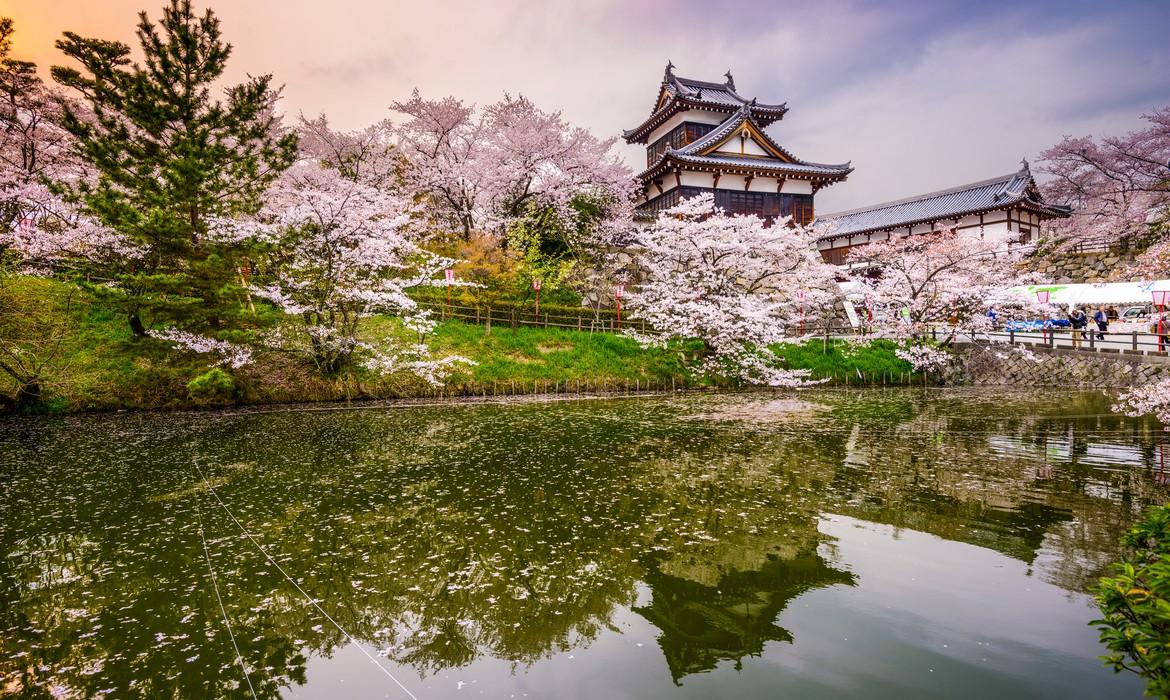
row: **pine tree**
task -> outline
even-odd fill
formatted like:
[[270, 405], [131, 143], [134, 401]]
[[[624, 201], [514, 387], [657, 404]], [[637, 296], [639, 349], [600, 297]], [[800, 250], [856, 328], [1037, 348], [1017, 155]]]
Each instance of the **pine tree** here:
[[295, 160], [296, 135], [282, 130], [272, 108], [279, 92], [271, 86], [271, 75], [258, 76], [226, 89], [224, 100], [212, 99], [212, 86], [223, 74], [233, 47], [222, 40], [219, 21], [211, 10], [197, 17], [189, 0], [171, 0], [156, 27], [142, 11], [136, 31], [145, 62], [132, 62], [127, 44], [66, 33], [56, 46], [81, 65], [81, 69], [53, 66], [52, 76], [59, 84], [77, 91], [90, 111], [67, 107], [62, 124], [76, 139], [78, 154], [91, 165], [97, 177], [64, 185], [70, 195], [103, 224], [128, 238], [145, 251], [140, 258], [104, 272], [136, 335], [143, 335], [150, 323], [169, 323], [196, 330], [229, 328], [238, 320], [240, 269], [245, 251], [237, 244], [217, 240], [210, 230], [216, 219], [257, 211], [266, 187]]

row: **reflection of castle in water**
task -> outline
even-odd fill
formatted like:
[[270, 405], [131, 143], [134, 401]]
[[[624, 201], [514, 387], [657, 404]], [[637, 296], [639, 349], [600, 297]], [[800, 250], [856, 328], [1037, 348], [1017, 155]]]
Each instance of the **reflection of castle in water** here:
[[658, 572], [649, 573], [646, 582], [653, 591], [651, 603], [634, 609], [662, 632], [658, 640], [673, 679], [677, 684], [684, 675], [712, 670], [722, 660], [734, 660], [736, 669], [741, 669], [743, 656], [760, 656], [766, 643], [772, 641], [793, 642], [792, 634], [774, 622], [791, 600], [809, 590], [839, 584], [854, 585], [854, 575], [833, 568], [813, 551], [788, 560], [771, 559], [758, 571], [731, 572], [713, 586]]

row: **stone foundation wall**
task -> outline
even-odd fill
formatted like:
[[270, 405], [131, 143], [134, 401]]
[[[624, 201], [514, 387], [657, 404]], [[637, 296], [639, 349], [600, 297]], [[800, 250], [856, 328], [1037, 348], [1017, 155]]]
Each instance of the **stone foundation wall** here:
[[1107, 280], [1116, 269], [1123, 267], [1134, 260], [1135, 252], [1131, 249], [1089, 253], [1038, 254], [1028, 261], [1026, 268], [1041, 274], [1045, 282], [1059, 284], [1097, 282]]
[[1011, 385], [1113, 389], [1139, 386], [1170, 375], [1170, 358], [1164, 357], [1039, 348], [1021, 351], [1005, 345], [962, 347], [959, 354], [960, 359], [950, 381], [980, 385]]

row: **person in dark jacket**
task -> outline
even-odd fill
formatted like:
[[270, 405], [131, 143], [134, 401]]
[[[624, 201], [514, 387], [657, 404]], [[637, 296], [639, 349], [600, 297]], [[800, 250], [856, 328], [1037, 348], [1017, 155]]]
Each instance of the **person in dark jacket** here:
[[1105, 334], [1108, 330], [1109, 318], [1108, 312], [1105, 306], [1100, 306], [1093, 317], [1098, 329], [1096, 336], [1098, 340], [1105, 340]]
[[1070, 308], [1068, 315], [1070, 326], [1072, 344], [1073, 348], [1079, 348], [1082, 340], [1086, 337], [1085, 328], [1087, 327], [1088, 319], [1085, 313], [1075, 306]]

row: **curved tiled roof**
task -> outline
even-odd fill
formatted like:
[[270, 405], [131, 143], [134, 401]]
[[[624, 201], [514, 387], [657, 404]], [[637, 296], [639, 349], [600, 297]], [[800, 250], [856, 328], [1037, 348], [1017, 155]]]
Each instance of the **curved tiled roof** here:
[[[674, 76], [673, 65], [668, 63], [659, 94], [650, 116], [638, 126], [623, 132], [623, 137], [630, 143], [643, 142], [650, 132], [677, 112], [692, 108], [726, 112], [749, 106], [758, 122], [765, 126], [781, 119], [787, 111], [787, 104], [765, 104], [740, 96], [735, 90], [734, 82], [729, 71], [725, 83], [710, 82]], [[665, 93], [666, 100], [661, 99]]]
[[886, 230], [949, 219], [1015, 206], [1022, 206], [1051, 217], [1067, 217], [1071, 211], [1068, 206], [1045, 204], [1025, 160], [1021, 170], [1002, 176], [908, 198], [828, 215], [817, 219], [816, 223], [830, 227], [832, 232], [820, 239], [826, 240], [863, 233]]
[[737, 114], [733, 117], [726, 120], [707, 134], [675, 151], [676, 154], [700, 155], [706, 150], [729, 136], [746, 123], [751, 124], [755, 129], [772, 148], [784, 155], [786, 159], [795, 162], [802, 162], [792, 154], [769, 137], [764, 130], [764, 126], [752, 116], [749, 103], [741, 106]]
[[733, 83], [717, 83], [677, 77], [671, 73], [663, 86], [669, 94], [680, 97], [687, 97], [695, 100], [739, 108], [741, 106], [750, 103], [762, 112], [783, 112], [787, 110], [786, 104], [757, 104], [754, 99], [750, 100], [741, 96], [735, 91]]
[[674, 161], [699, 165], [723, 166], [727, 168], [741, 168], [826, 176], [838, 177], [846, 175], [852, 171], [850, 163], [838, 164], [824, 164], [799, 161], [789, 163], [773, 159], [716, 155], [698, 156], [674, 153]]
[[[841, 179], [852, 171], [851, 163], [827, 164], [808, 162], [797, 158], [770, 138], [751, 114], [750, 105], [742, 105], [738, 112], [704, 136], [676, 150], [667, 148], [658, 160], [637, 177], [644, 179], [669, 162], [728, 170], [747, 170], [818, 177], [833, 179]], [[784, 155], [785, 159], [760, 156], [741, 156], [717, 153], [704, 153], [735, 132], [746, 123], [750, 123], [770, 147]]]

